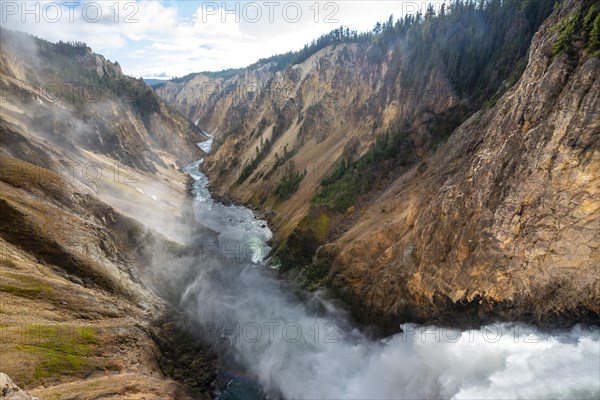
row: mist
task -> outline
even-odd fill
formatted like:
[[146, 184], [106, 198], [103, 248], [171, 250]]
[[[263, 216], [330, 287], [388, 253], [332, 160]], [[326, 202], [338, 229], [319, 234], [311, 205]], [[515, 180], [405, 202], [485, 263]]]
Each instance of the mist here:
[[[402, 333], [380, 340], [374, 340], [353, 327], [341, 309], [317, 293], [303, 303], [276, 276], [266, 259], [272, 234], [265, 221], [258, 219], [245, 207], [223, 205], [213, 200], [208, 188], [208, 178], [201, 171], [202, 159], [189, 165], [185, 170], [194, 180], [193, 222], [181, 208], [181, 200], [171, 197], [170, 186], [133, 166], [133, 174], [114, 179], [113, 162], [107, 155], [111, 150], [100, 133], [66, 102], [20, 102], [17, 95], [11, 101], [27, 118], [31, 130], [27, 137], [35, 141], [41, 155], [46, 148], [44, 141], [56, 143], [63, 150], [46, 151], [44, 159], [60, 166], [52, 166], [57, 172], [70, 171], [69, 164], [78, 166], [65, 178], [88, 188], [108, 203], [145, 226], [148, 232], [158, 232], [162, 236], [146, 244], [146, 252], [150, 257], [146, 269], [140, 272], [145, 282], [154, 287], [161, 297], [177, 302], [192, 322], [194, 333], [202, 340], [211, 344], [220, 356], [222, 367], [257, 383], [269, 397], [294, 399], [317, 398], [355, 399], [450, 398], [462, 399], [503, 398], [598, 399], [600, 395], [600, 347], [598, 327], [578, 326], [572, 329], [548, 332], [516, 324], [494, 324], [471, 330], [457, 330], [409, 324], [397, 327]], [[89, 105], [89, 111], [104, 122], [115, 119], [115, 105], [106, 99]], [[42, 64], [36, 49], [28, 37], [19, 42], [32, 65]], [[202, 151], [210, 152], [213, 139], [198, 144]], [[103, 179], [96, 179], [95, 168], [105, 169]], [[104, 155], [80, 149], [74, 143], [91, 150], [103, 150]], [[97, 165], [86, 174], [83, 168], [92, 164]], [[151, 161], [139, 156], [141, 164]]]
[[380, 340], [373, 340], [354, 329], [338, 308], [317, 294], [308, 302], [300, 302], [272, 273], [265, 258], [269, 250], [267, 242], [272, 236], [265, 221], [256, 219], [250, 210], [237, 206], [226, 206], [213, 200], [208, 189], [208, 178], [200, 171], [202, 159], [185, 170], [194, 178], [194, 212], [197, 222], [216, 231], [217, 237], [210, 252], [202, 254], [195, 276], [182, 293], [181, 306], [194, 322], [196, 334], [213, 345], [223, 360], [224, 367], [248, 376], [259, 384], [268, 396], [292, 399], [312, 398], [377, 399], [432, 398], [472, 399], [489, 398], [598, 398], [600, 394], [600, 348], [598, 328], [578, 326], [570, 330], [547, 332], [516, 324], [494, 324], [471, 330], [457, 330], [408, 324], [401, 326], [402, 333]]

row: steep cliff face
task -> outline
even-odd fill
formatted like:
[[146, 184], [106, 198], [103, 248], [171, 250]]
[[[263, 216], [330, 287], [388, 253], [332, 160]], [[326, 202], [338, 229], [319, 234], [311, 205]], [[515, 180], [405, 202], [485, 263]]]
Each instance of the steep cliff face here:
[[397, 320], [412, 316], [418, 319], [453, 318], [457, 313], [476, 318], [502, 317], [537, 322], [597, 320], [600, 313], [600, 282], [597, 271], [600, 260], [600, 88], [600, 59], [589, 51], [581, 40], [574, 38], [570, 54], [553, 55], [553, 46], [560, 34], [556, 26], [580, 13], [585, 16], [592, 2], [565, 2], [534, 37], [527, 67], [520, 81], [492, 108], [477, 113], [455, 131], [448, 141], [427, 162], [427, 170], [405, 181], [398, 180], [364, 212], [359, 222], [322, 253], [333, 259], [329, 276], [331, 284], [367, 318]]
[[[206, 395], [211, 379], [210, 354], [199, 349], [192, 350], [184, 363], [180, 362], [168, 337], [175, 330], [164, 317], [167, 310], [165, 276], [179, 265], [173, 251], [189, 241], [194, 228], [184, 223], [189, 180], [180, 168], [201, 154], [194, 142], [204, 139], [185, 118], [170, 109], [142, 83], [121, 74], [120, 68], [84, 47], [62, 44], [53, 44], [18, 33], [2, 31], [2, 51], [0, 55], [1, 100], [0, 135], [0, 333], [1, 368], [20, 386], [39, 398], [92, 398], [116, 396], [121, 398], [180, 399]], [[187, 368], [194, 369], [196, 393], [164, 375]]]
[[[205, 165], [216, 191], [266, 211], [277, 230], [278, 255], [287, 274], [311, 288], [328, 287], [347, 302], [362, 321], [396, 329], [400, 321], [480, 322], [494, 317], [554, 324], [579, 320], [598, 321], [600, 288], [595, 266], [599, 264], [598, 137], [598, 55], [589, 46], [591, 22], [597, 12], [590, 1], [563, 1], [536, 34], [526, 58], [520, 59], [514, 49], [514, 34], [523, 35], [516, 22], [499, 40], [504, 40], [502, 60], [481, 68], [491, 77], [523, 64], [524, 74], [505, 74], [501, 85], [485, 87], [489, 102], [481, 104], [463, 83], [448, 79], [447, 59], [420, 74], [410, 70], [419, 56], [411, 58], [410, 40], [393, 44], [380, 58], [373, 56], [379, 47], [362, 43], [344, 43], [323, 48], [301, 63], [281, 71], [266, 62], [232, 77], [216, 78], [206, 75], [164, 85], [158, 93], [215, 135], [220, 147]], [[468, 34], [453, 25], [451, 38], [460, 41]], [[486, 61], [465, 58], [461, 68]], [[556, 44], [569, 38], [565, 50]]]

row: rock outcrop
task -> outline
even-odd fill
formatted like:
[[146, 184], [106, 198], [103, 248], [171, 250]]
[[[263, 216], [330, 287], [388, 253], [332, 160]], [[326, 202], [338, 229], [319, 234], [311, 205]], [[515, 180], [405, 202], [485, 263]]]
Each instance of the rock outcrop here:
[[0, 398], [8, 400], [39, 400], [35, 397], [33, 397], [20, 389], [6, 374], [0, 372]]

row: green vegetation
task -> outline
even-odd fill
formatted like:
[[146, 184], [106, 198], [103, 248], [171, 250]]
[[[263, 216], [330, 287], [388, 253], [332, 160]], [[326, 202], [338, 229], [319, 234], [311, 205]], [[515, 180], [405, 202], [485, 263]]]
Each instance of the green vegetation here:
[[284, 151], [282, 157], [281, 155], [280, 157], [278, 153], [275, 153], [275, 157], [276, 161], [275, 162], [271, 167], [268, 172], [264, 175], [263, 179], [265, 180], [271, 177], [276, 170], [288, 160], [293, 157], [296, 153], [296, 149], [291, 150], [293, 151], [288, 151], [287, 147], [287, 143], [284, 147]]
[[[331, 211], [343, 212], [354, 205], [359, 196], [372, 189], [379, 179], [385, 179], [387, 173], [395, 171], [399, 168], [409, 167], [419, 161], [415, 151], [415, 145], [409, 134], [409, 122], [405, 121], [398, 129], [379, 136], [369, 150], [356, 160], [342, 159], [321, 182], [321, 187], [312, 200], [314, 204], [322, 206]], [[466, 107], [458, 106], [444, 113], [436, 115], [425, 123], [429, 136], [424, 144], [424, 148], [435, 149], [461, 124], [467, 114]]]
[[593, 4], [588, 10], [584, 18], [583, 24], [585, 29], [589, 32], [593, 27], [594, 20], [599, 11], [599, 10], [596, 4]]
[[286, 200], [290, 198], [298, 189], [301, 182], [306, 175], [307, 171], [299, 172], [295, 165], [293, 161], [288, 164], [285, 175], [277, 186], [275, 190], [276, 196], [281, 200]]
[[[0, 292], [11, 294], [15, 296], [27, 298], [36, 298], [52, 294], [53, 290], [52, 287], [28, 276], [16, 274], [7, 274], [0, 277]], [[12, 284], [6, 283], [7, 276], [13, 280], [19, 282], [16, 284]]]
[[373, 145], [365, 154], [355, 161], [344, 159], [336, 165], [332, 172], [321, 181], [321, 189], [312, 199], [313, 203], [324, 207], [332, 211], [343, 212], [353, 205], [361, 194], [371, 189], [376, 178], [384, 170], [375, 167], [386, 161], [389, 169], [395, 166], [410, 166], [413, 162], [414, 145], [406, 130], [399, 130], [392, 133], [388, 133], [378, 137]]
[[315, 230], [317, 238], [321, 241], [325, 241], [329, 232], [330, 222], [330, 218], [327, 214], [323, 213], [316, 219], [316, 221]]
[[271, 148], [271, 140], [267, 139], [265, 142], [261, 136], [260, 142], [260, 146], [256, 146], [256, 154], [254, 158], [250, 162], [245, 164], [239, 177], [237, 180], [237, 183], [243, 183], [252, 173], [258, 166], [261, 161], [268, 155]]
[[593, 51], [600, 50], [600, 8], [595, 4], [591, 6], [586, 15], [583, 22], [583, 26], [585, 30], [589, 48]]
[[407, 42], [409, 73], [413, 82], [417, 83], [435, 69], [440, 69], [461, 96], [470, 98], [474, 107], [478, 108], [497, 91], [504, 81], [512, 75], [515, 67], [522, 58], [526, 56], [531, 39], [539, 26], [552, 10], [553, 1], [488, 0], [476, 3], [472, 1], [453, 1], [448, 8], [444, 8], [436, 15], [431, 9], [423, 16], [410, 17], [399, 23], [395, 23], [393, 33], [389, 23], [383, 25], [382, 44], [391, 43], [399, 34], [404, 36]]
[[567, 20], [563, 20], [559, 25], [558, 29], [560, 33], [556, 41], [553, 46], [553, 55], [558, 55], [566, 52], [572, 49], [572, 45], [576, 33], [578, 28], [580, 16], [580, 10], [573, 16]]
[[[284, 117], [285, 114], [282, 109], [282, 113], [278, 115], [274, 126], [272, 135], [270, 139], [263, 140], [261, 135], [259, 146], [256, 147], [256, 155], [250, 162], [245, 164], [237, 181], [238, 184], [243, 183], [252, 173], [256, 169], [260, 163], [269, 153], [273, 144], [288, 128], [290, 124], [289, 120]], [[260, 122], [259, 127], [268, 124], [265, 120]]]
[[579, 41], [583, 42], [584, 46], [594, 52], [600, 50], [600, 9], [597, 4], [593, 4], [588, 8], [584, 7], [577, 10], [577, 12], [567, 19], [563, 19], [555, 28], [559, 34], [553, 46], [553, 56], [562, 54], [573, 55], [576, 49], [575, 43]]
[[25, 344], [16, 346], [19, 350], [42, 356], [40, 362], [35, 366], [34, 377], [40, 380], [60, 376], [77, 374], [88, 368], [89, 364], [86, 358], [93, 354], [93, 345], [98, 343], [95, 331], [91, 328], [72, 328], [41, 326], [31, 326], [26, 329], [25, 333], [31, 342], [40, 342], [33, 344]]
[[341, 26], [328, 33], [322, 35], [311, 43], [304, 46], [301, 50], [289, 55], [289, 60], [290, 65], [295, 65], [301, 63], [320, 50], [331, 45], [350, 42], [356, 42], [360, 40], [365, 40], [367, 36], [364, 34], [359, 35], [356, 30], [352, 30], [348, 27]]
[[329, 272], [332, 261], [329, 257], [317, 257], [312, 263], [306, 266], [300, 273], [297, 280], [300, 285], [306, 290], [310, 291], [314, 291], [322, 288], [325, 279]]
[[598, 14], [594, 20], [592, 28], [590, 32], [590, 48], [593, 50], [600, 50], [600, 14]]
[[[338, 212], [344, 212], [355, 203], [359, 195], [371, 189], [372, 175], [367, 173], [363, 174], [354, 167], [344, 171], [340, 178], [334, 180], [330, 180], [326, 183], [322, 183], [322, 187], [318, 193], [313, 197], [313, 203], [323, 206], [330, 210]], [[341, 166], [353, 164], [344, 160], [339, 165]], [[334, 173], [338, 172], [342, 167], [337, 167]]]

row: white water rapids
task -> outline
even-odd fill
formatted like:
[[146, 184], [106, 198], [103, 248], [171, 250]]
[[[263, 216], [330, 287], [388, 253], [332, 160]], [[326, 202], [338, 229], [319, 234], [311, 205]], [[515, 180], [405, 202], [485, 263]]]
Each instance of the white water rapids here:
[[[183, 296], [182, 304], [197, 322], [202, 335], [217, 346], [223, 357], [229, 359], [262, 387], [266, 396], [298, 399], [600, 399], [600, 347], [598, 327], [577, 327], [567, 331], [542, 332], [534, 328], [511, 324], [489, 325], [476, 330], [458, 331], [440, 328], [403, 325], [403, 333], [378, 341], [369, 339], [350, 327], [335, 306], [319, 298], [303, 303], [290, 294], [270, 273], [264, 259], [269, 250], [267, 243], [272, 235], [265, 222], [256, 218], [248, 208], [223, 205], [213, 200], [207, 187], [208, 179], [200, 170], [201, 160], [189, 166], [187, 171], [194, 179], [194, 213], [198, 222], [218, 232], [218, 249], [206, 257], [195, 281], [190, 282]], [[227, 390], [221, 398], [246, 398], [251, 395]], [[199, 145], [209, 152], [212, 139]], [[319, 304], [320, 313], [315, 312], [314, 304]]]

